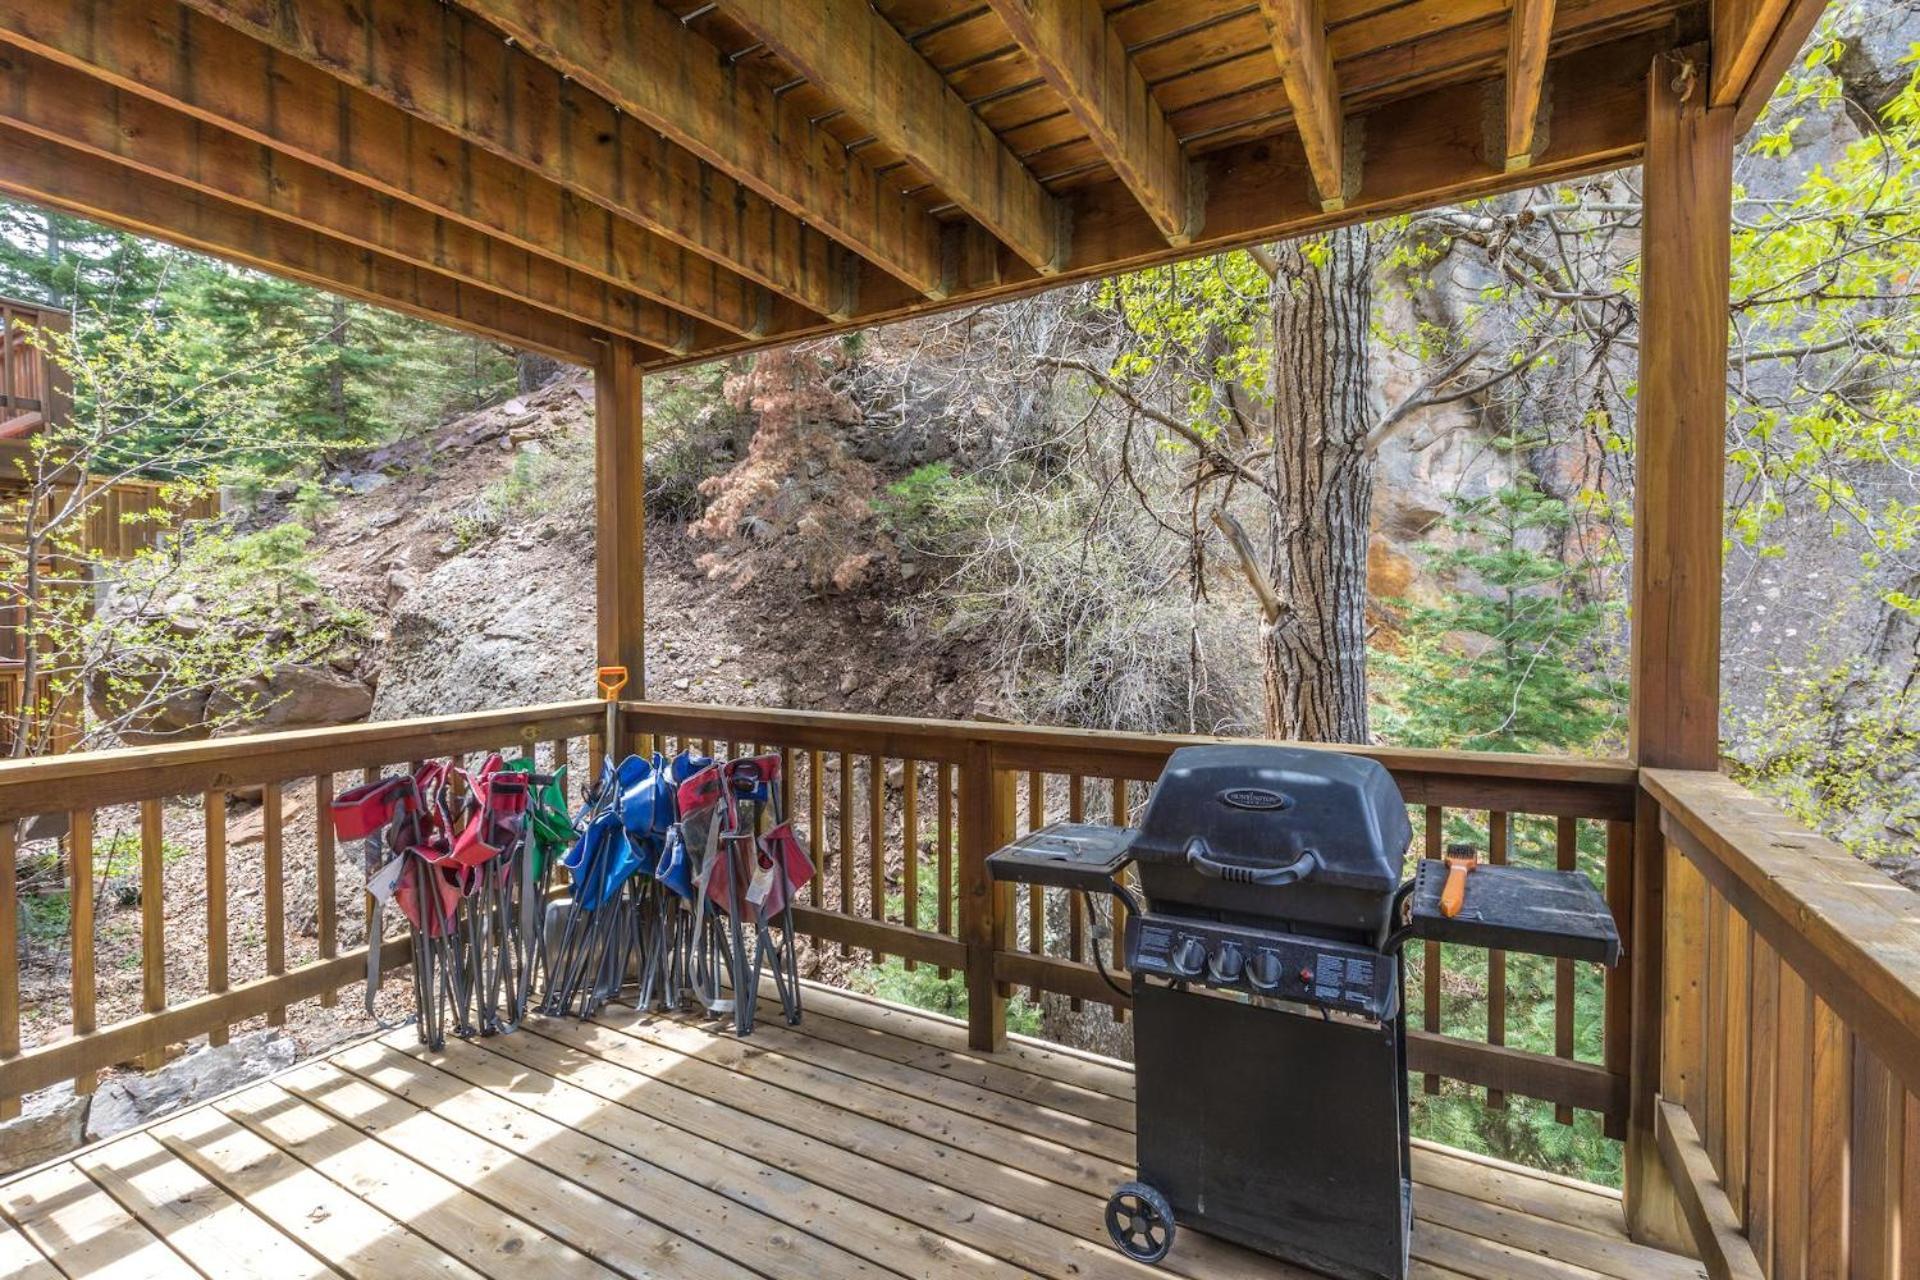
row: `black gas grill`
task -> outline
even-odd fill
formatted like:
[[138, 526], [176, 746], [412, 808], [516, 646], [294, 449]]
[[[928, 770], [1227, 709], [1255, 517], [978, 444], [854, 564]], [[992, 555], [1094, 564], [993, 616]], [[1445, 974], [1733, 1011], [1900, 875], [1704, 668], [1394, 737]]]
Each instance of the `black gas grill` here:
[[1132, 899], [1124, 946], [1135, 1009], [1138, 1178], [1114, 1192], [1106, 1221], [1117, 1247], [1143, 1261], [1159, 1261], [1171, 1247], [1176, 1221], [1338, 1277], [1354, 1280], [1400, 1280], [1406, 1273], [1411, 1218], [1405, 1030], [1400, 949], [1409, 936], [1616, 963], [1619, 939], [1603, 899], [1580, 873], [1478, 865], [1465, 873], [1465, 896], [1451, 914], [1442, 908], [1447, 865], [1424, 859], [1414, 881], [1400, 878], [1411, 835], [1405, 804], [1389, 773], [1374, 760], [1335, 752], [1250, 745], [1181, 748], [1170, 758], [1137, 831], [1056, 823], [1000, 851], [988, 861], [996, 878], [1130, 897], [1114, 877], [1131, 860], [1146, 901]]

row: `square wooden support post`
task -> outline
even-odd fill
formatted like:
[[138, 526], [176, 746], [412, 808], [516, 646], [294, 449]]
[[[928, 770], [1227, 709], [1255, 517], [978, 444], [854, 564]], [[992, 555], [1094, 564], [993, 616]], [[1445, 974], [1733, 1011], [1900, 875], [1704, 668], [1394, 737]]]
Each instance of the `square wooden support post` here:
[[[598, 664], [624, 666], [630, 675], [623, 698], [645, 698], [644, 638], [645, 622], [644, 589], [645, 553], [643, 382], [636, 346], [628, 341], [609, 341], [595, 368], [596, 438], [596, 571]], [[624, 752], [624, 744], [607, 744], [616, 759]]]
[[1006, 993], [995, 978], [996, 955], [1011, 943], [1012, 912], [1009, 886], [994, 885], [987, 868], [986, 857], [1011, 839], [1014, 808], [1014, 774], [996, 768], [991, 743], [971, 742], [959, 770], [959, 935], [966, 948], [969, 1045], [977, 1051], [998, 1051], [1006, 1042]]
[[[1732, 166], [1736, 131], [1733, 108], [1710, 108], [1705, 51], [1657, 57], [1650, 73], [1643, 195], [1642, 286], [1632, 582], [1630, 754], [1640, 766], [1714, 770], [1719, 758], [1720, 646]], [[1666, 851], [1655, 806], [1642, 791], [1636, 809], [1632, 916], [1631, 1105], [1626, 1164], [1626, 1205], [1629, 1227], [1636, 1240], [1692, 1251], [1692, 1242], [1658, 1149], [1655, 1124], [1661, 1077], [1662, 1014], [1669, 993], [1664, 958]]]

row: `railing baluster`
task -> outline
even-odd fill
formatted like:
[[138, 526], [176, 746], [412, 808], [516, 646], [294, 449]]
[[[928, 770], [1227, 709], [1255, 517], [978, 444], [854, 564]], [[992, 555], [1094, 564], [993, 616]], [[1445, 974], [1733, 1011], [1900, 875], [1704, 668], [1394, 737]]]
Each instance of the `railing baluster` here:
[[[818, 750], [809, 750], [808, 754], [808, 781], [809, 811], [808, 816], [809, 850], [818, 863], [809, 887], [809, 901], [815, 909], [823, 908], [826, 873], [826, 854], [824, 842], [824, 786], [822, 753]], [[817, 933], [811, 936], [813, 968], [816, 977], [820, 971], [822, 939]]]
[[[1070, 961], [1081, 962], [1085, 959], [1085, 921], [1082, 894], [1073, 892], [1068, 892], [1068, 953]], [[1082, 775], [1074, 774], [1069, 776], [1068, 793], [1068, 822], [1077, 823], [1084, 821], [1084, 779]], [[1070, 998], [1069, 1007], [1072, 1012], [1080, 1012], [1083, 1007], [1083, 1000], [1077, 996]]]
[[1745, 1218], [1749, 1141], [1751, 1033], [1751, 932], [1747, 921], [1737, 910], [1726, 913], [1726, 927], [1721, 940], [1720, 973], [1715, 986], [1724, 991], [1722, 1016], [1725, 1094], [1721, 1170], [1726, 1191], [1736, 1212]]
[[[878, 755], [869, 755], [867, 759], [867, 787], [868, 809], [867, 821], [869, 878], [869, 918], [879, 922], [885, 918], [885, 780], [883, 759]], [[876, 948], [870, 952], [871, 963], [881, 963], [882, 953]]]
[[[92, 1032], [96, 1026], [95, 921], [94, 902], [94, 812], [89, 809], [73, 811], [69, 817], [68, 851], [70, 892], [69, 901], [71, 955], [72, 1028], [76, 1037]], [[92, 1094], [97, 1083], [97, 1071], [86, 1070], [75, 1077], [75, 1093]]]
[[[228, 858], [226, 794], [218, 788], [205, 793], [203, 798], [204, 852], [205, 857], [207, 984], [209, 993], [224, 993], [230, 986], [228, 946], [228, 895], [227, 872]], [[214, 1047], [228, 1042], [228, 1027], [224, 1024], [208, 1031], [208, 1043]]]
[[1774, 1220], [1771, 1276], [1799, 1276], [1804, 1274], [1808, 1229], [1810, 1158], [1810, 1117], [1812, 1011], [1809, 990], [1799, 974], [1784, 960], [1779, 967], [1779, 1026], [1774, 1105]]
[[[161, 799], [149, 799], [141, 802], [140, 811], [142, 950], [143, 1008], [146, 1013], [159, 1013], [167, 1006], [165, 959], [163, 828], [164, 811]], [[145, 1069], [154, 1070], [165, 1063], [165, 1044], [150, 1047], [142, 1059]]]
[[[910, 929], [921, 929], [919, 911], [919, 868], [920, 858], [918, 788], [919, 760], [907, 757], [903, 762], [902, 786], [903, 830], [903, 880], [904, 922]], [[916, 971], [916, 961], [910, 957], [904, 957], [903, 962], [906, 972]]]
[[[853, 868], [853, 773], [850, 753], [843, 751], [838, 754], [838, 789], [837, 793], [838, 827], [839, 898], [838, 909], [842, 914], [851, 916], [856, 913]], [[842, 941], [839, 952], [844, 959], [852, 956], [851, 944]]]
[[[953, 764], [943, 761], [937, 764], [937, 864], [938, 892], [937, 896], [938, 930], [942, 935], [954, 936], [954, 881], [953, 848], [954, 825], [953, 818], [954, 797]], [[943, 966], [939, 970], [939, 976], [943, 981], [951, 976], [951, 969]]]
[[[1853, 1057], [1853, 1109], [1850, 1119], [1852, 1158], [1848, 1231], [1855, 1274], [1865, 1280], [1892, 1280], [1901, 1274], [1904, 1234], [1920, 1237], [1920, 1224], [1907, 1225], [1901, 1212], [1903, 1184], [1907, 1179], [1903, 1148], [1906, 1135], [1908, 1104], [1906, 1094], [1886, 1067], [1863, 1043], [1856, 1042]], [[1920, 1166], [1920, 1150], [1916, 1150], [1916, 1164]]]
[[[1029, 885], [1027, 895], [1028, 935], [1027, 949], [1030, 955], [1043, 954], [1045, 937], [1045, 896], [1043, 886]], [[1028, 771], [1027, 778], [1026, 830], [1031, 833], [1044, 825], [1045, 817], [1044, 777], [1037, 771]], [[1028, 999], [1037, 1005], [1041, 998], [1042, 987], [1033, 985], [1028, 988]]]
[[[1487, 957], [1488, 980], [1487, 1037], [1489, 1045], [1504, 1046], [1506, 1038], [1506, 1011], [1507, 967], [1505, 950], [1489, 949]], [[1494, 811], [1489, 814], [1489, 864], [1504, 865], [1508, 860], [1509, 816], [1506, 812]], [[1504, 1091], [1488, 1088], [1486, 1096], [1487, 1107], [1497, 1109], [1506, 1107], [1506, 1097]]]
[[[285, 973], [284, 869], [282, 836], [283, 802], [281, 783], [267, 783], [263, 789], [263, 892], [265, 919], [266, 972], [272, 977]], [[267, 1021], [270, 1026], [283, 1026], [286, 1019], [286, 1007], [278, 1004], [268, 1012]]]
[[[1110, 914], [1112, 929], [1110, 941], [1111, 967], [1116, 970], [1124, 966], [1124, 941], [1128, 912], [1120, 898], [1113, 897]], [[1113, 826], [1123, 828], [1129, 825], [1130, 812], [1128, 804], [1125, 779], [1114, 777], [1111, 781], [1111, 802], [1110, 819]], [[1114, 1004], [1111, 1009], [1114, 1022], [1124, 1024], [1127, 1019], [1127, 1010]], [[1132, 878], [1131, 868], [1124, 868], [1117, 879], [1124, 884]]]
[[[321, 960], [333, 959], [337, 954], [337, 874], [335, 833], [329, 817], [334, 791], [334, 781], [332, 773], [322, 773], [315, 778], [315, 816], [317, 888], [316, 919], [318, 951]], [[321, 1007], [334, 1007], [338, 1001], [338, 991], [330, 988], [320, 996]], [[525, 749], [526, 757], [531, 758], [535, 749], [530, 742]]]
[[[1428, 1033], [1439, 1034], [1441, 1030], [1442, 964], [1441, 943], [1429, 940], [1423, 946], [1423, 1027]], [[1443, 851], [1444, 809], [1437, 805], [1428, 805], [1425, 809], [1423, 856], [1430, 859], [1440, 859]], [[1428, 1096], [1437, 1095], [1440, 1090], [1440, 1076], [1434, 1072], [1423, 1076], [1423, 1089]]]
[[[1606, 823], [1605, 895], [1611, 912], [1621, 933], [1623, 944], [1620, 962], [1605, 971], [1603, 1005], [1603, 1063], [1611, 1074], [1624, 1079], [1630, 1074], [1632, 1050], [1632, 970], [1638, 948], [1632, 933], [1634, 829], [1630, 822], [1616, 820]], [[1608, 1138], [1619, 1140], [1626, 1138], [1626, 1116], [1617, 1110], [1607, 1113], [1602, 1130]]]
[[[1554, 1005], [1555, 1027], [1555, 1054], [1564, 1059], [1572, 1059], [1574, 1054], [1575, 1010], [1575, 974], [1573, 962], [1565, 958], [1555, 961], [1555, 986]], [[1577, 863], [1578, 819], [1562, 815], [1556, 823], [1556, 867], [1563, 871], [1575, 870]], [[1573, 1123], [1573, 1108], [1563, 1104], [1556, 1107], [1555, 1115], [1558, 1123], [1569, 1126]]]
[[[16, 835], [13, 822], [0, 822], [0, 1065], [20, 1052], [20, 1016], [19, 951]], [[15, 1095], [0, 1098], [0, 1121], [21, 1115], [21, 1099]]]
[[1770, 1257], [1774, 1218], [1775, 1098], [1778, 1086], [1777, 1055], [1781, 966], [1776, 954], [1764, 940], [1756, 936], [1753, 943], [1752, 993], [1754, 1051], [1751, 1060], [1752, 1087], [1749, 1103], [1749, 1126], [1752, 1138], [1748, 1178], [1748, 1232], [1757, 1257], [1763, 1259]]
[[1850, 1129], [1853, 1077], [1852, 1034], [1823, 999], [1811, 997], [1810, 1050], [1808, 1277], [1839, 1280], [1851, 1273], [1848, 1247]]

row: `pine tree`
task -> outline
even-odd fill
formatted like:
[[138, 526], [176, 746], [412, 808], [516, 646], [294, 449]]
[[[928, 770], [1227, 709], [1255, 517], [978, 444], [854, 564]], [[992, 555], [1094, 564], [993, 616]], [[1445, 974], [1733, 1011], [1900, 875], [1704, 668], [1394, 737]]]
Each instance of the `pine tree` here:
[[1617, 722], [1622, 695], [1617, 682], [1594, 668], [1593, 650], [1606, 618], [1600, 604], [1579, 599], [1575, 588], [1581, 569], [1548, 552], [1557, 534], [1571, 522], [1565, 503], [1542, 492], [1534, 476], [1522, 470], [1511, 483], [1482, 498], [1457, 497], [1444, 527], [1455, 536], [1450, 545], [1427, 544], [1429, 568], [1456, 583], [1440, 604], [1407, 609], [1404, 653], [1380, 655], [1379, 662], [1392, 687], [1381, 715], [1387, 740], [1410, 746], [1532, 752], [1575, 750], [1590, 747]]

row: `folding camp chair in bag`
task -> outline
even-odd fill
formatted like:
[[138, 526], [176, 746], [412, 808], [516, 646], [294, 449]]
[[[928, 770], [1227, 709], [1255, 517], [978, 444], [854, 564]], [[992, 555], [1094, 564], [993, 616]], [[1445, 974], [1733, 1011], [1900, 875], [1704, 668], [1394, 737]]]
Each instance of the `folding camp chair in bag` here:
[[[735, 1026], [737, 1034], [750, 1034], [754, 1024], [760, 976], [770, 970], [787, 1024], [798, 1024], [801, 1015], [797, 955], [791, 909], [792, 899], [814, 874], [812, 862], [782, 813], [780, 756], [771, 754], [728, 762], [721, 772], [732, 820], [719, 841], [719, 855], [709, 870], [706, 896], [726, 915], [735, 992]], [[753, 935], [749, 962], [747, 932]]]

